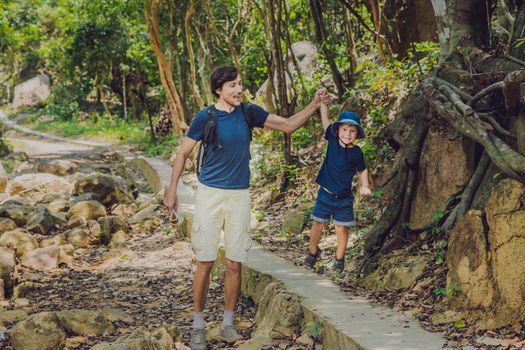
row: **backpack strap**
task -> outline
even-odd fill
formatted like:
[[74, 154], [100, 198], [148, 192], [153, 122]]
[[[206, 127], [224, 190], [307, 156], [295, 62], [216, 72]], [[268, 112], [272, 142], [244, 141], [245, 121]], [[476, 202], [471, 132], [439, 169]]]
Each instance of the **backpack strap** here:
[[251, 103], [245, 102], [241, 102], [241, 106], [243, 114], [249, 128], [250, 132], [250, 142], [252, 139], [252, 135], [254, 127], [253, 114], [252, 110], [253, 106]]
[[216, 134], [217, 120], [217, 113], [216, 109], [214, 105], [209, 105], [206, 109], [207, 114], [206, 121], [201, 142], [198, 149], [196, 169], [197, 175], [200, 175], [200, 172], [204, 163], [208, 148], [212, 145], [217, 141], [217, 146], [222, 150], [222, 146]]

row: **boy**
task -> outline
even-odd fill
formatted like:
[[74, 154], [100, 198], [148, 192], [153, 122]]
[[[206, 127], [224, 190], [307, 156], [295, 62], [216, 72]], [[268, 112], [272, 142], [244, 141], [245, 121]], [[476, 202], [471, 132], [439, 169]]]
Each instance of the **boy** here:
[[359, 147], [353, 144], [356, 139], [365, 137], [365, 133], [361, 125], [359, 116], [352, 112], [344, 112], [340, 114], [337, 122], [330, 124], [327, 104], [321, 104], [321, 117], [323, 126], [328, 144], [326, 155], [316, 181], [320, 186], [316, 202], [311, 217], [313, 221], [310, 239], [310, 250], [305, 259], [305, 267], [313, 269], [321, 251], [318, 246], [324, 226], [329, 219], [333, 217], [337, 239], [337, 245], [336, 258], [332, 269], [337, 273], [342, 273], [344, 269], [344, 262], [345, 252], [348, 240], [348, 227], [354, 225], [352, 181], [354, 175], [359, 172], [360, 187], [359, 194], [366, 196], [371, 194], [368, 181], [368, 176], [363, 153]]

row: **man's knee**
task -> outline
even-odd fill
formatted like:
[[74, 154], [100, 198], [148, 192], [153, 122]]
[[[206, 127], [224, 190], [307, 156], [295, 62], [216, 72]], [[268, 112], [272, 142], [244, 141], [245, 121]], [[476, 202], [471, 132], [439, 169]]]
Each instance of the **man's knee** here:
[[227, 272], [229, 274], [240, 274], [241, 272], [241, 263], [239, 262], [232, 261], [228, 259], [225, 259], [225, 263]]
[[214, 265], [214, 261], [198, 261], [197, 264], [197, 269], [203, 272], [204, 273], [210, 273]]

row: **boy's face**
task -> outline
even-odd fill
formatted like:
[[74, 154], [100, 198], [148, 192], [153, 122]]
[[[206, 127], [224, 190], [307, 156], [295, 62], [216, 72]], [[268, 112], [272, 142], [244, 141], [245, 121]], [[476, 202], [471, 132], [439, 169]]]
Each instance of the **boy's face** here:
[[340, 124], [338, 130], [338, 136], [341, 141], [345, 144], [350, 144], [354, 142], [357, 139], [358, 135], [358, 129], [356, 126], [352, 125], [344, 124]]
[[242, 100], [242, 95], [243, 87], [240, 75], [238, 75], [234, 80], [225, 82], [222, 87], [216, 90], [217, 93], [222, 100], [228, 104], [235, 107], [240, 105]]

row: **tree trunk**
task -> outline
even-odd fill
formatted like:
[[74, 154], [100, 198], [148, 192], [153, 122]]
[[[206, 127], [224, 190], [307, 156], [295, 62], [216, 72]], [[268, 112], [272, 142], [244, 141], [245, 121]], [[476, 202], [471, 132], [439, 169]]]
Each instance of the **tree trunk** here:
[[319, 0], [310, 0], [310, 8], [314, 22], [316, 40], [323, 54], [327, 61], [331, 71], [337, 91], [339, 98], [342, 98], [344, 91], [344, 81], [335, 61], [334, 51], [327, 47], [328, 43], [328, 39], [325, 33], [326, 32], [324, 23], [322, 6]]
[[156, 58], [158, 63], [161, 81], [164, 89], [169, 110], [172, 117], [174, 131], [179, 133], [187, 129], [188, 127], [185, 120], [184, 111], [180, 97], [175, 84], [170, 66], [163, 53], [160, 38], [159, 28], [157, 20], [157, 9], [159, 4], [159, 0], [145, 0], [145, 18], [148, 28], [148, 32]]
[[186, 48], [188, 55], [188, 62], [190, 67], [189, 78], [189, 84], [194, 98], [199, 108], [199, 109], [203, 109], [205, 106], [203, 99], [202, 99], [197, 85], [196, 78], [195, 57], [193, 52], [192, 43], [192, 37], [190, 27], [190, 20], [194, 13], [193, 0], [189, 0], [189, 6], [185, 15], [184, 24], [185, 39]]

